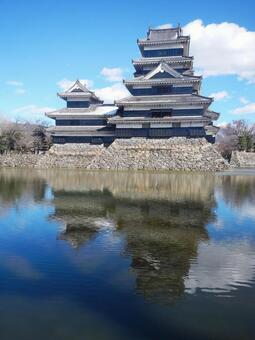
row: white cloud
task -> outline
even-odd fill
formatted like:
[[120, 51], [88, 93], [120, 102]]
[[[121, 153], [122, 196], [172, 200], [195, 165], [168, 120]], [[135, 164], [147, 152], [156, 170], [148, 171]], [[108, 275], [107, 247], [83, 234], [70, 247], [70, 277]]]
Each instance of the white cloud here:
[[13, 110], [11, 113], [12, 116], [16, 116], [14, 117], [19, 120], [24, 120], [35, 121], [39, 119], [42, 119], [47, 120], [47, 118], [45, 116], [45, 112], [55, 111], [55, 108], [47, 107], [42, 107], [32, 104], [30, 104]]
[[122, 83], [117, 83], [110, 86], [102, 88], [96, 89], [94, 90], [96, 94], [100, 99], [104, 100], [105, 103], [113, 103], [115, 99], [116, 100], [120, 99], [130, 94], [129, 93], [128, 91]]
[[11, 86], [15, 88], [15, 93], [18, 95], [22, 95], [26, 93], [26, 90], [24, 89], [24, 85], [21, 81], [13, 80], [10, 80], [6, 81], [6, 84]]
[[101, 70], [100, 74], [104, 76], [105, 77], [107, 81], [113, 82], [120, 81], [123, 79], [123, 70], [120, 68], [109, 68], [105, 67]]
[[212, 24], [204, 25], [201, 19], [197, 19], [187, 24], [183, 29], [185, 35], [191, 35], [191, 55], [194, 55], [194, 67], [205, 76], [235, 75], [250, 82], [255, 82], [255, 32], [246, 30], [245, 28], [233, 23], [224, 22], [219, 24]]
[[7, 83], [5, 84], [10, 85], [16, 87], [23, 87], [24, 85], [21, 81], [13, 80], [9, 80], [5, 82]]
[[215, 101], [220, 101], [226, 99], [230, 97], [228, 92], [226, 91], [218, 91], [220, 92], [216, 92], [209, 95], [211, 96], [208, 97], [213, 97]]
[[[64, 79], [61, 80], [57, 82], [57, 84], [61, 90], [65, 91], [69, 89], [75, 82], [75, 80], [72, 80], [64, 78]], [[79, 79], [80, 82], [84, 85], [88, 87], [88, 88], [93, 86], [93, 82], [92, 80], [84, 79]]]
[[32, 104], [25, 106], [16, 109], [11, 112], [16, 113], [22, 113], [35, 114], [39, 114], [54, 110], [54, 108], [46, 107], [40, 107], [36, 105]]
[[172, 25], [169, 23], [165, 23], [167, 24], [163, 24], [156, 27], [158, 29], [163, 29], [172, 28]]
[[249, 99], [248, 101], [245, 97], [240, 97], [239, 99], [241, 103], [245, 105], [249, 103]]
[[236, 115], [255, 114], [255, 102], [253, 103], [249, 103], [241, 107], [238, 107], [231, 112]]

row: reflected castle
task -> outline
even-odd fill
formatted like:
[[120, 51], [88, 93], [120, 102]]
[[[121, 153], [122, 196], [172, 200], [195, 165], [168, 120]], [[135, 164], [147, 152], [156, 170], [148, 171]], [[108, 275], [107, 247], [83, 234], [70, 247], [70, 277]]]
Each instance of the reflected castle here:
[[205, 226], [215, 219], [213, 211], [215, 204], [213, 192], [214, 188], [214, 176], [207, 174], [203, 175], [136, 173], [104, 173], [99, 176], [93, 173], [77, 173], [73, 181], [68, 178], [68, 172], [66, 178], [61, 181], [59, 176], [52, 177], [50, 181], [54, 190], [54, 196], [55, 212], [53, 217], [64, 222], [65, 228], [59, 235], [59, 239], [68, 241], [73, 247], [78, 248], [85, 245], [106, 229], [124, 236], [125, 242], [124, 256], [131, 258], [131, 266], [136, 278], [136, 290], [147, 298], [158, 299], [172, 302], [185, 291], [184, 280], [189, 271], [191, 259], [197, 257], [197, 248], [200, 241], [208, 238]]
[[[26, 170], [8, 169], [0, 169], [0, 191], [1, 213], [6, 212], [6, 208], [13, 207], [17, 209], [27, 201], [35, 202], [37, 205], [46, 204], [51, 206], [49, 219], [57, 221], [60, 228], [57, 232], [57, 239], [64, 244], [70, 243], [72, 252], [81, 254], [88, 246], [93, 248], [94, 242], [101, 238], [102, 246], [109, 247], [110, 237], [123, 240], [117, 254], [122, 259], [127, 259], [135, 282], [135, 291], [148, 299], [158, 300], [171, 303], [184, 293], [193, 292], [199, 289], [209, 288], [214, 291], [231, 291], [242, 282], [252, 282], [255, 268], [255, 255], [251, 243], [240, 239], [241, 232], [247, 236], [248, 229], [238, 231], [238, 223], [237, 219], [233, 228], [233, 221], [218, 221], [222, 217], [217, 211], [217, 203], [234, 206], [239, 218], [255, 218], [253, 206], [255, 202], [255, 176], [201, 174], [194, 173], [112, 172], [93, 172], [54, 170], [42, 171], [32, 171], [28, 177]], [[223, 228], [231, 231], [231, 235], [239, 238], [227, 245], [212, 238], [211, 228]], [[87, 265], [85, 256], [84, 265]], [[231, 223], [231, 226], [223, 223]], [[249, 230], [253, 230], [251, 225]]]

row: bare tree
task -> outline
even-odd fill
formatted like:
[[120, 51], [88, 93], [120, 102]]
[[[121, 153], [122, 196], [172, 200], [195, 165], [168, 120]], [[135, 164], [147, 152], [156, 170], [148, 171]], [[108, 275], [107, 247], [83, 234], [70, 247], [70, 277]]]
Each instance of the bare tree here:
[[28, 152], [37, 153], [48, 150], [51, 145], [51, 138], [47, 132], [46, 127], [43, 123], [38, 124], [34, 124], [27, 122], [23, 123], [17, 122], [8, 122], [1, 124], [0, 129], [0, 153], [13, 152], [21, 152], [23, 153]]
[[230, 123], [226, 125], [227, 126], [222, 127], [217, 135], [217, 145], [218, 149], [225, 158], [230, 159], [232, 151], [236, 150], [243, 151], [254, 151], [255, 135], [255, 124], [250, 124], [243, 120], [237, 120]]

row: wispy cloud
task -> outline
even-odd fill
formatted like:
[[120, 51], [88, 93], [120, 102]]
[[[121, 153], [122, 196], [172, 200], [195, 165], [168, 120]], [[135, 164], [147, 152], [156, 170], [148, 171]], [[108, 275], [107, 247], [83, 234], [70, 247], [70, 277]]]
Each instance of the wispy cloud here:
[[26, 114], [30, 115], [33, 114], [37, 115], [38, 114], [44, 114], [46, 112], [52, 111], [55, 109], [50, 107], [45, 106], [42, 107], [32, 104], [29, 105], [24, 106], [14, 109], [12, 112], [15, 114]]
[[255, 102], [253, 103], [249, 103], [241, 107], [238, 107], [231, 111], [235, 115], [246, 115], [255, 114]]
[[249, 100], [244, 97], [240, 97], [239, 99], [241, 103], [245, 105], [249, 103]]
[[27, 91], [23, 88], [17, 88], [16, 90], [16, 94], [21, 95], [25, 94], [26, 92]]
[[12, 117], [10, 118], [20, 121], [26, 121], [35, 122], [39, 120], [45, 120], [45, 121], [49, 120], [45, 115], [46, 112], [48, 112], [56, 110], [56, 109], [51, 107], [45, 106], [39, 106], [34, 104], [30, 104], [25, 106], [19, 107], [13, 110], [9, 113], [8, 117]]
[[5, 84], [10, 85], [16, 87], [23, 87], [24, 86], [23, 82], [15, 80], [9, 80], [5, 82], [7, 83]]
[[101, 70], [100, 74], [105, 77], [106, 80], [112, 82], [117, 82], [122, 80], [123, 78], [123, 69], [119, 68], [109, 68], [105, 67]]
[[211, 93], [209, 97], [213, 97], [216, 102], [226, 99], [230, 98], [230, 96], [228, 92], [229, 91], [221, 91], [217, 92]]
[[228, 92], [226, 91], [220, 91], [218, 92], [212, 93], [208, 96], [211, 97], [213, 97], [215, 101], [219, 101], [230, 98], [230, 96]]
[[6, 84], [15, 88], [15, 93], [18, 95], [22, 95], [26, 93], [26, 90], [25, 90], [23, 82], [16, 80], [10, 80], [6, 81]]

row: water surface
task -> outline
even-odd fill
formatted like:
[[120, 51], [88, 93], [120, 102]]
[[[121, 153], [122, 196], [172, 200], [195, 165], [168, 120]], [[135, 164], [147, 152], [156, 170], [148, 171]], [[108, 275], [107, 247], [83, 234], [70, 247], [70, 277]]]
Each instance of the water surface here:
[[189, 173], [118, 172], [42, 171], [0, 169], [0, 340], [25, 339], [210, 339], [254, 339], [255, 290], [255, 171], [238, 171], [219, 174]]

